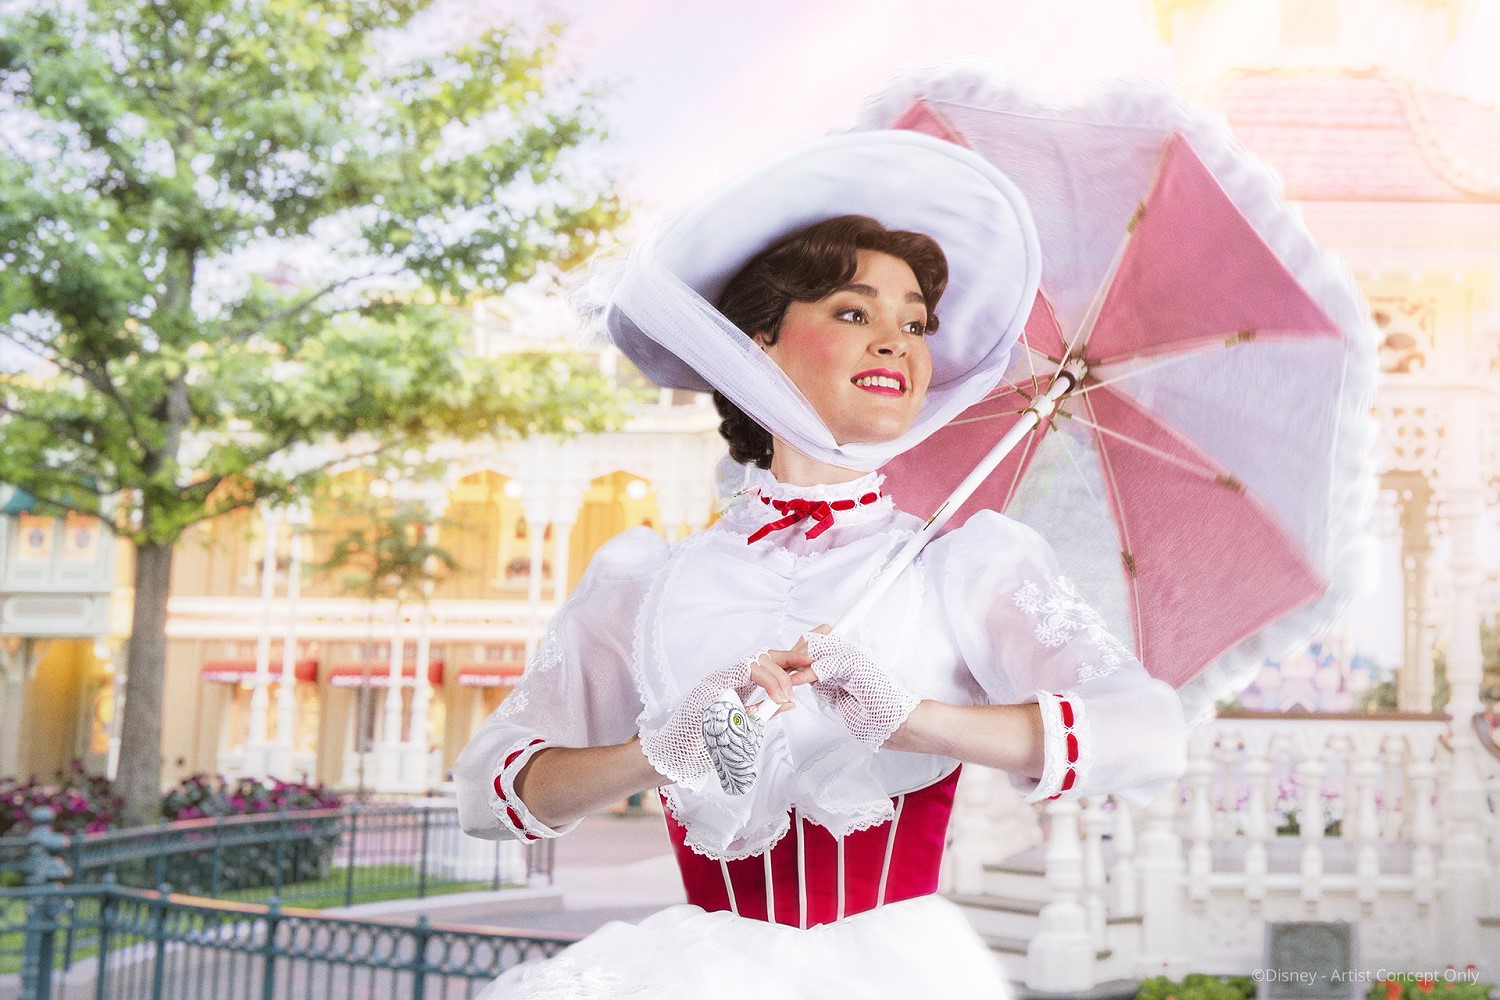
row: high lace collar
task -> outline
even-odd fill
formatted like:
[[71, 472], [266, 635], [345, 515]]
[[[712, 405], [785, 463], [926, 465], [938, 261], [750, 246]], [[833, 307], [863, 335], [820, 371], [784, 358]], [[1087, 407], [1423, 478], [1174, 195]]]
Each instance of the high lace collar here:
[[880, 494], [884, 477], [877, 472], [871, 472], [857, 479], [842, 483], [809, 485], [805, 486], [780, 483], [770, 471], [752, 466], [745, 484], [746, 495], [752, 497], [763, 497], [771, 501], [800, 499], [829, 502], [844, 500], [857, 500], [871, 493]]
[[883, 477], [874, 472], [848, 482], [803, 486], [781, 483], [769, 471], [752, 467], [735, 503], [726, 512], [726, 518], [753, 544], [765, 539], [768, 544], [798, 548], [814, 542], [832, 528], [887, 521], [895, 509], [892, 500], [881, 492]]

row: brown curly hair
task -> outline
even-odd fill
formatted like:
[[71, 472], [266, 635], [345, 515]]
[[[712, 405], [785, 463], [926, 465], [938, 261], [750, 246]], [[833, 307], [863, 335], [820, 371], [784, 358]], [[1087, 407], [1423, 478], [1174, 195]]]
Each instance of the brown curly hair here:
[[[876, 251], [899, 258], [911, 268], [927, 306], [927, 332], [937, 330], [936, 306], [946, 287], [948, 276], [946, 257], [936, 242], [922, 233], [888, 229], [871, 217], [851, 215], [824, 220], [798, 230], [757, 254], [732, 278], [716, 302], [717, 310], [749, 336], [774, 345], [790, 302], [817, 302], [852, 280], [858, 268], [858, 250]], [[772, 435], [716, 390], [712, 398], [721, 417], [720, 431], [734, 461], [770, 468], [772, 452]]]

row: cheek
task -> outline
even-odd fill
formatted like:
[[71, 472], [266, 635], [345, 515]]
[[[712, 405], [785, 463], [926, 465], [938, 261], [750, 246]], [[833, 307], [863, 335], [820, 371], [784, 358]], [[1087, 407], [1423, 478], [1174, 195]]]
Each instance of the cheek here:
[[780, 354], [779, 362], [783, 367], [792, 366], [802, 369], [821, 369], [833, 366], [842, 359], [844, 351], [840, 338], [820, 329], [803, 325], [791, 324], [784, 326], [776, 346]]
[[932, 365], [930, 350], [924, 342], [919, 358], [914, 358], [913, 371], [920, 374], [916, 377], [920, 379], [923, 395], [931, 387]]

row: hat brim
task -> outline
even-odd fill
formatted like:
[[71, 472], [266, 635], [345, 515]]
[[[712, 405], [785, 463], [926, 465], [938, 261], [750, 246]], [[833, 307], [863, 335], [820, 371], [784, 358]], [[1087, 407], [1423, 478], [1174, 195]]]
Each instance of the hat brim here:
[[[657, 257], [669, 270], [710, 303], [749, 259], [771, 244], [812, 223], [842, 215], [867, 215], [889, 228], [922, 232], [935, 240], [948, 258], [949, 284], [938, 309], [943, 326], [930, 342], [935, 367], [930, 391], [938, 394], [976, 376], [997, 382], [1028, 315], [1040, 276], [1040, 255], [1030, 214], [1019, 190], [992, 165], [967, 149], [911, 131], [887, 130], [834, 135], [806, 145], [731, 184], [668, 223], [654, 237]], [[616, 312], [607, 322], [611, 338], [649, 379], [664, 387], [708, 391], [710, 382], [627, 316]]]

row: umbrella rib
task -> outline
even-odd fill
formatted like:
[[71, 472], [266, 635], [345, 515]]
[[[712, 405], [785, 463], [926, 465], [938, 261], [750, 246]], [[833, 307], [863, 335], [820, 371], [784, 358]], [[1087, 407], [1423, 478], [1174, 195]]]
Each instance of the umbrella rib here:
[[970, 417], [954, 419], [944, 426], [950, 427], [1006, 418], [1014, 418], [1025, 410], [1014, 410], [991, 414], [986, 414]]
[[[1090, 382], [1074, 391], [1073, 395], [1078, 396], [1085, 395], [1095, 390], [1109, 386], [1138, 375], [1154, 372], [1185, 359], [1198, 357], [1202, 352], [1189, 350], [1164, 357], [1159, 357], [1154, 363], [1118, 373], [1102, 380]], [[1109, 365], [1109, 360], [1094, 362], [1092, 370], [1096, 371]]]
[[1032, 383], [1036, 384], [1038, 376], [1034, 360], [1032, 356], [1034, 351], [1030, 344], [1023, 339], [1023, 351]]
[[1061, 374], [1068, 360], [1074, 356], [1074, 348], [1081, 342], [1086, 342], [1091, 335], [1100, 315], [1104, 303], [1118, 273], [1118, 270], [1129, 247], [1133, 233], [1133, 224], [1128, 227], [1111, 261], [1103, 279], [1093, 296], [1083, 320], [1071, 338], [1066, 341], [1064, 354], [1053, 375], [1054, 379]]
[[1057, 435], [1062, 444], [1067, 455], [1079, 478], [1099, 514], [1108, 522], [1111, 516], [1107, 508], [1092, 489], [1090, 482], [1075, 454], [1071, 444], [1067, 439], [1067, 435], [1061, 433]]
[[[1144, 628], [1140, 605], [1140, 596], [1134, 562], [1134, 550], [1123, 508], [1118, 499], [1121, 495], [1107, 450], [1101, 446], [1098, 450], [1100, 467], [1109, 490], [1115, 500], [1115, 514], [1114, 521], [1120, 534], [1123, 547], [1122, 556], [1126, 564], [1126, 582], [1129, 592], [1129, 601], [1134, 620], [1137, 658], [1144, 664], [1145, 660], [1145, 649]], [[1076, 419], [1102, 437], [1107, 431], [1095, 420], [1087, 420], [1075, 415]], [[1082, 405], [1087, 408], [1090, 416], [1094, 416], [1092, 401], [1084, 398]]]
[[1216, 470], [1195, 464], [1154, 447], [1120, 432], [1074, 414], [1073, 418], [1102, 435], [1114, 438], [1139, 449], [1166, 463], [1176, 466], [1192, 474], [1211, 480], [1218, 480], [1220, 475]]

